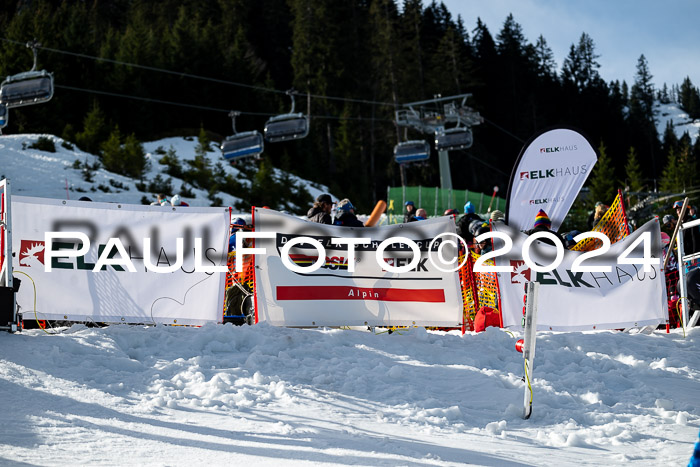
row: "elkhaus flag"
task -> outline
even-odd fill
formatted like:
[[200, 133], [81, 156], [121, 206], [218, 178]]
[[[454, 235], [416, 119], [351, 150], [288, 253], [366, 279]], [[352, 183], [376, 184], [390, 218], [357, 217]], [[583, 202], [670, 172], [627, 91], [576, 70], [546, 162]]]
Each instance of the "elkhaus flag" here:
[[[587, 253], [564, 250], [561, 262], [552, 270], [544, 272], [533, 271], [524, 259], [523, 252], [525, 248], [532, 263], [546, 270], [555, 262], [555, 247], [536, 240], [528, 247], [523, 244], [529, 237], [502, 223], [494, 223], [494, 230], [505, 234], [514, 242], [510, 250], [505, 249], [502, 241], [495, 240], [495, 266], [512, 267], [512, 271], [499, 273], [499, 283], [504, 327], [521, 327], [524, 287], [527, 281], [539, 281], [537, 330], [574, 331], [613, 329], [662, 324], [668, 319], [665, 278], [659, 259], [661, 255], [661, 236], [658, 219], [653, 219], [622, 240], [614, 244], [604, 253], [602, 249]], [[653, 263], [646, 272], [643, 265], [645, 254]]]
[[524, 231], [532, 228], [537, 212], [542, 208], [548, 215], [552, 224], [551, 229], [557, 231], [597, 160], [597, 153], [586, 138], [575, 130], [559, 128], [544, 132], [534, 137], [522, 150], [512, 172], [508, 190], [506, 210], [506, 223], [518, 230]]

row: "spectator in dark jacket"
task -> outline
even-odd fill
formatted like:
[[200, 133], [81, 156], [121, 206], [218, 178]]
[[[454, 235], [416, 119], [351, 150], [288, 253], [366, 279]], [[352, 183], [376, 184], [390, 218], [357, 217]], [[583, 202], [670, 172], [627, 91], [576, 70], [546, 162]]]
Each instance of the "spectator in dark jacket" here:
[[338, 215], [334, 221], [334, 225], [349, 227], [364, 227], [364, 224], [359, 220], [357, 218], [355, 214], [355, 209], [349, 199], [345, 198], [337, 203], [336, 208]]
[[[700, 251], [700, 227], [696, 226], [688, 229], [683, 229], [683, 254], [686, 255], [698, 252]], [[688, 205], [685, 214], [682, 220], [682, 223], [686, 223], [694, 220]], [[674, 204], [674, 208], [679, 218], [679, 220], [683, 204], [683, 200], [677, 200]]]
[[[551, 222], [548, 216], [544, 210], [540, 209], [536, 215], [535, 222], [533, 228], [525, 232], [528, 235], [532, 235], [539, 232], [548, 232], [553, 234], [558, 239], [562, 246], [566, 245], [565, 241], [561, 235], [551, 229]], [[552, 240], [548, 238], [542, 238], [541, 241], [550, 245], [555, 246]]]
[[473, 245], [474, 231], [470, 227], [474, 221], [479, 221], [478, 225], [479, 227], [483, 224], [484, 220], [475, 213], [475, 209], [471, 202], [467, 202], [464, 207], [464, 214], [457, 223], [457, 234], [464, 239], [467, 245]]
[[406, 223], [411, 222], [415, 216], [416, 214], [416, 210], [415, 205], [413, 201], [407, 201], [405, 202], [404, 223]]
[[321, 194], [316, 199], [313, 205], [306, 214], [310, 221], [325, 224], [332, 224], [331, 212], [333, 204], [330, 194]]

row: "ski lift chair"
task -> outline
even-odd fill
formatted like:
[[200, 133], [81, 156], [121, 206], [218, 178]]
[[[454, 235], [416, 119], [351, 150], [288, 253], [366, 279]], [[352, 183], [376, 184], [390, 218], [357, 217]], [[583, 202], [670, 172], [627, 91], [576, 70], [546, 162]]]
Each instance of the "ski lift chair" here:
[[224, 158], [232, 163], [249, 157], [258, 157], [264, 150], [264, 140], [259, 131], [252, 131], [237, 133], [235, 126], [235, 118], [241, 113], [232, 111], [229, 115], [232, 119], [233, 131], [234, 134], [225, 138], [220, 147]]
[[429, 159], [430, 155], [430, 146], [425, 140], [413, 140], [411, 141], [407, 141], [397, 144], [394, 149], [394, 157], [396, 162], [400, 164], [405, 163], [424, 161]]
[[294, 113], [295, 104], [293, 91], [286, 92], [292, 98], [292, 107], [290, 113], [276, 116], [269, 119], [266, 123], [264, 129], [265, 140], [269, 142], [280, 142], [303, 138], [307, 136], [309, 131], [309, 125], [308, 118], [302, 113]]
[[441, 131], [435, 133], [435, 148], [439, 151], [450, 151], [454, 150], [467, 149], [471, 147], [473, 143], [473, 135], [470, 128], [459, 126]]
[[0, 104], [0, 128], [3, 128], [7, 126], [9, 118], [9, 112], [7, 106], [3, 104]]
[[52, 98], [54, 89], [53, 82], [53, 76], [44, 70], [40, 71], [30, 71], [11, 76], [4, 80], [0, 86], [0, 103], [9, 108], [24, 106], [47, 102]]
[[11, 108], [41, 103], [49, 101], [52, 97], [54, 92], [54, 88], [53, 75], [44, 70], [37, 72], [37, 50], [40, 44], [35, 41], [26, 43], [27, 47], [32, 49], [33, 55], [33, 65], [30, 71], [20, 73], [16, 75], [8, 76], [0, 85], [0, 103], [8, 108]]

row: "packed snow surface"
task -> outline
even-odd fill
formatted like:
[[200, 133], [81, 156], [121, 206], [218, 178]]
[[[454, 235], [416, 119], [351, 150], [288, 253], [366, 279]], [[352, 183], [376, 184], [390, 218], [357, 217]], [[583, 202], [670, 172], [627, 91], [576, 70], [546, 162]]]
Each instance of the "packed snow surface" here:
[[3, 401], [0, 422], [0, 462], [39, 465], [408, 465], [685, 465], [691, 456], [699, 425], [700, 330], [645, 333], [631, 332], [539, 333], [532, 385], [534, 390], [532, 419], [521, 419], [524, 389], [522, 356], [513, 347], [520, 335], [491, 327], [481, 334], [407, 329], [392, 333], [334, 329], [285, 329], [262, 324], [253, 326], [209, 325], [202, 328], [116, 325], [103, 328], [73, 327], [0, 334], [0, 391]]

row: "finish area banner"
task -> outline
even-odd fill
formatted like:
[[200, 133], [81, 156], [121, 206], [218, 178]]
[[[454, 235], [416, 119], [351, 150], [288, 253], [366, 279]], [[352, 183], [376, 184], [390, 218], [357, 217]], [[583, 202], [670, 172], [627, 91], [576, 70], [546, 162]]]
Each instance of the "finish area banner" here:
[[[457, 327], [462, 323], [462, 303], [458, 275], [440, 262], [438, 255], [447, 260], [455, 257], [456, 249], [448, 242], [456, 239], [441, 237], [433, 240], [441, 234], [455, 233], [455, 224], [450, 216], [404, 224], [367, 228], [342, 227], [313, 223], [267, 209], [254, 209], [255, 234], [270, 238], [255, 238], [255, 248], [266, 250], [255, 255], [255, 265], [258, 321], [264, 321], [277, 326], [431, 326]], [[404, 272], [389, 272], [388, 267], [411, 269]], [[350, 240], [358, 242], [353, 246], [335, 243]], [[411, 250], [409, 239], [416, 248]]]
[[506, 209], [506, 223], [520, 231], [532, 229], [536, 215], [541, 208], [546, 212], [552, 223], [552, 230], [557, 231], [577, 196], [597, 160], [597, 153], [585, 137], [573, 130], [560, 128], [544, 132], [535, 137], [522, 150], [512, 172], [508, 191]]
[[230, 217], [228, 208], [166, 207], [61, 200], [12, 196], [12, 243], [14, 275], [22, 281], [17, 297], [24, 319], [38, 319], [119, 323], [156, 323], [196, 325], [222, 321], [227, 248]]
[[[611, 245], [607, 253], [595, 256], [598, 250], [586, 253], [561, 249], [564, 258], [556, 259], [556, 248], [537, 239], [527, 246], [528, 236], [500, 222], [493, 223], [494, 231], [506, 234], [513, 242], [512, 248], [506, 253], [503, 240], [495, 240], [496, 254], [495, 259], [497, 267], [513, 267], [511, 272], [498, 272], [504, 327], [521, 326], [525, 282], [536, 281], [540, 283], [537, 307], [537, 330], [576, 331], [627, 328], [665, 323], [668, 317], [665, 276], [660, 264], [649, 264], [650, 268], [647, 272], [641, 263], [645, 256], [654, 262], [661, 257], [661, 244], [659, 223], [656, 219], [648, 222], [623, 240]], [[537, 268], [546, 268], [555, 263], [559, 263], [554, 269], [544, 272], [536, 272], [524, 261], [524, 254], [529, 255], [527, 260]], [[593, 270], [583, 271], [578, 267], [590, 268]]]

